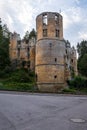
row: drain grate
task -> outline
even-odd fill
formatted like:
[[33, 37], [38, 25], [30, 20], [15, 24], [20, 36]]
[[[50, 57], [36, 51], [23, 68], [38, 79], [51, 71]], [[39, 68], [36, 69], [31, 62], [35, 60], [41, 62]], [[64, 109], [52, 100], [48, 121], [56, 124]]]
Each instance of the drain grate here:
[[86, 121], [83, 119], [76, 118], [78, 119], [74, 118], [69, 120], [73, 121], [71, 122], [80, 123], [84, 123]]

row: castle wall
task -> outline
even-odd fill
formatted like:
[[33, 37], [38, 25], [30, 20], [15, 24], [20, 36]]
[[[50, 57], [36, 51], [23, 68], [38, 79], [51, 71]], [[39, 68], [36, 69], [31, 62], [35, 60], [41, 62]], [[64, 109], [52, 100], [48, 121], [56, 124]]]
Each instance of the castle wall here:
[[28, 68], [33, 71], [35, 70], [35, 41], [36, 43], [35, 38], [30, 39], [28, 43], [26, 43], [26, 40], [21, 40], [18, 34], [16, 33], [12, 34], [11, 34], [10, 40], [9, 51], [10, 58], [12, 62], [16, 64], [16, 66], [20, 68], [21, 67], [23, 62], [26, 62], [24, 64], [26, 65], [23, 65], [27, 68]]

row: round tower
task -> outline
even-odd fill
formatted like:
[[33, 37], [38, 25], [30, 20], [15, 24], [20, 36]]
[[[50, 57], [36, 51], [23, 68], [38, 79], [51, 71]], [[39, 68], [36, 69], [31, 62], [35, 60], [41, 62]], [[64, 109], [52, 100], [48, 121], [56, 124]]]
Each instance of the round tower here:
[[37, 85], [40, 91], [46, 91], [53, 92], [59, 90], [57, 89], [62, 89], [64, 86], [64, 61], [65, 47], [65, 43], [63, 39], [63, 20], [62, 16], [58, 13], [52, 12], [44, 12], [37, 16], [36, 21], [37, 36], [36, 51], [35, 67], [36, 79]]

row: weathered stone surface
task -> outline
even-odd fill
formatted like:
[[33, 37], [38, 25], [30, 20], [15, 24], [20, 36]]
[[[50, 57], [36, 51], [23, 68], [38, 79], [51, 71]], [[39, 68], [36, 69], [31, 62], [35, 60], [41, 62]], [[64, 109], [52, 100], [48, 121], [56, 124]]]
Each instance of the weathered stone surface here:
[[[37, 41], [38, 39], [36, 46], [36, 64], [35, 62], [36, 69], [35, 69], [37, 77], [37, 82], [38, 88], [42, 91], [57, 91], [59, 89], [64, 87], [65, 80], [64, 79], [64, 66], [65, 60], [64, 62], [65, 48], [65, 42], [63, 40], [63, 31], [62, 20], [62, 16], [60, 14], [48, 12], [46, 13], [42, 13], [41, 15], [37, 16], [36, 22], [37, 30]], [[43, 15], [46, 14], [47, 16], [47, 21], [48, 21], [47, 25], [43, 25]], [[47, 29], [47, 37], [43, 37], [43, 29]], [[55, 16], [57, 15], [59, 19], [58, 18], [58, 23], [56, 26], [55, 20]], [[57, 37], [56, 34], [56, 29], [60, 30], [59, 31], [59, 35]]]
[[[77, 74], [77, 65], [76, 52], [75, 48], [71, 47], [69, 42], [65, 41], [63, 37], [63, 20], [62, 16], [58, 13], [54, 12], [43, 12], [43, 13], [37, 16], [36, 21], [37, 37], [37, 41], [33, 38], [34, 39], [29, 39], [29, 41], [27, 44], [26, 41], [21, 40], [20, 44], [18, 44], [18, 40], [20, 41], [19, 35], [15, 33], [13, 34], [12, 35], [9, 48], [10, 59], [13, 60], [17, 59], [16, 60], [20, 61], [19, 65], [22, 61], [26, 61], [26, 66], [24, 67], [27, 67], [36, 73], [36, 77], [38, 88], [42, 91], [56, 91], [59, 89], [61, 89], [67, 86], [67, 80], [70, 79], [71, 79], [72, 73], [73, 71], [76, 76]], [[20, 53], [18, 57], [18, 48], [20, 49]]]
[[[55, 30], [58, 29], [60, 31], [59, 38], [60, 39], [62, 40], [63, 38], [63, 27], [62, 16], [58, 13], [49, 12], [45, 12], [37, 16], [36, 21], [37, 35], [37, 40], [41, 39], [42, 37], [43, 39], [43, 29], [47, 29], [48, 34], [47, 32], [48, 36], [47, 37], [51, 38], [55, 38]], [[46, 13], [47, 17], [47, 21], [48, 23], [45, 27], [43, 24], [43, 17]], [[58, 24], [56, 24], [55, 20], [55, 16], [58, 16]]]

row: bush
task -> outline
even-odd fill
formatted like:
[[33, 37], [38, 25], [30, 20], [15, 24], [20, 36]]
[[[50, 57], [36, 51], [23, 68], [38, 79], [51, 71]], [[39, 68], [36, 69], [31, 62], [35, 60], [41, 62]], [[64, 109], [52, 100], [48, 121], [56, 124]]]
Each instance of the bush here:
[[87, 88], [87, 79], [83, 77], [79, 76], [77, 76], [73, 79], [68, 81], [68, 85], [72, 88], [73, 87], [77, 89], [80, 89]]
[[68, 88], [66, 88], [61, 91], [64, 93], [68, 93], [75, 94], [76, 92], [76, 90]]
[[3, 83], [0, 83], [0, 88], [3, 87]]
[[9, 78], [6, 79], [7, 82], [13, 82], [24, 83], [31, 82], [35, 82], [34, 78], [35, 78], [34, 74], [32, 72], [28, 72], [28, 70], [24, 69], [21, 69], [17, 70], [11, 73], [10, 74]]
[[[34, 73], [29, 71], [26, 69], [18, 69], [14, 71], [10, 72], [10, 70], [8, 66], [4, 71], [0, 71], [0, 75], [1, 77], [0, 82], [1, 80], [0, 85], [0, 90], [8, 90], [23, 91], [34, 91], [35, 89], [34, 85], [35, 87], [35, 77]], [[7, 76], [8, 75], [10, 76]]]
[[4, 70], [0, 70], [0, 78], [4, 78], [5, 77], [5, 73]]

